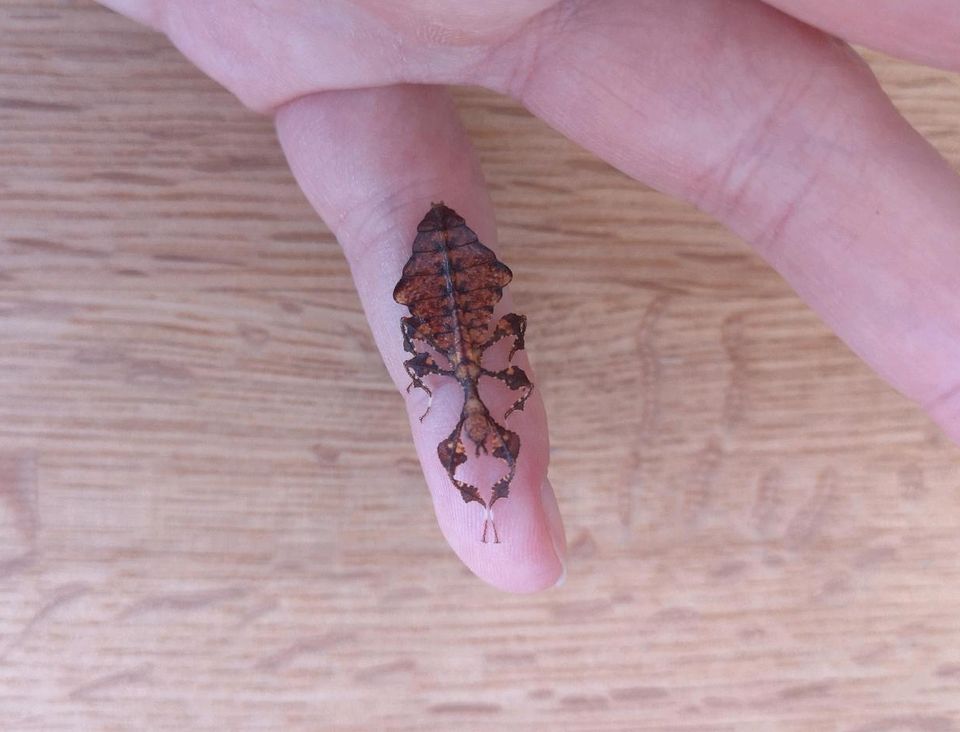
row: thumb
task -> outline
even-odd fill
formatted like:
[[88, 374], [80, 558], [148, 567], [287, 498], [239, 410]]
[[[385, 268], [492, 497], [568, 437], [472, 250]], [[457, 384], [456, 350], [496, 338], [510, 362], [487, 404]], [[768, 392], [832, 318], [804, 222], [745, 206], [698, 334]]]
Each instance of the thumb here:
[[[403, 363], [413, 355], [405, 349], [400, 320], [410, 312], [394, 301], [393, 292], [410, 253], [417, 226], [434, 201], [444, 201], [466, 219], [467, 224], [487, 246], [495, 247], [496, 238], [492, 210], [474, 153], [446, 92], [436, 87], [396, 86], [381, 88], [317, 93], [291, 102], [278, 111], [275, 124], [286, 155], [301, 188], [339, 240], [345, 252], [378, 348], [397, 387], [404, 393], [412, 380]], [[505, 460], [474, 454], [473, 442], [465, 441], [467, 460], [454, 471], [460, 491], [438, 455], [438, 446], [456, 435], [464, 403], [464, 391], [453, 377], [430, 374], [422, 379], [433, 394], [428, 417], [419, 421], [427, 406], [427, 393], [414, 388], [406, 399], [413, 437], [442, 533], [463, 562], [478, 576], [500, 589], [527, 593], [552, 586], [562, 577], [565, 545], [557, 504], [547, 479], [548, 440], [544, 407], [536, 389], [507, 425], [502, 416], [521, 395], [501, 380], [481, 379], [480, 394], [494, 421], [519, 437], [520, 448], [508, 497], [496, 501], [496, 527], [501, 543], [481, 542], [485, 512], [481, 503], [470, 501], [462, 485], [476, 486], [488, 504], [491, 488], [507, 471]], [[497, 348], [491, 348], [489, 368], [505, 368], [510, 336]], [[524, 351], [518, 351], [512, 362], [534, 380]], [[508, 293], [497, 306], [491, 323], [512, 310]]]

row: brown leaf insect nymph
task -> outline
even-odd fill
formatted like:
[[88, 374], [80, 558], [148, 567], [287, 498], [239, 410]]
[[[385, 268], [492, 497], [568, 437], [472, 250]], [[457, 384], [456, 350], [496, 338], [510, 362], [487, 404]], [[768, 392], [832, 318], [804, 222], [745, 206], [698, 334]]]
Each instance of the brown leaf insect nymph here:
[[[493, 504], [509, 495], [521, 446], [518, 434], [505, 428], [492, 416], [479, 395], [479, 377], [492, 377], [521, 394], [503, 416], [504, 421], [514, 411], [522, 410], [534, 387], [522, 369], [513, 365], [494, 371], [484, 368], [481, 361], [486, 350], [503, 338], [513, 338], [508, 363], [516, 351], [524, 348], [525, 316], [511, 313], [492, 323], [494, 308], [512, 277], [511, 269], [499, 261], [493, 251], [480, 242], [461, 216], [441, 202], [433, 205], [418, 226], [411, 255], [394, 290], [395, 301], [408, 307], [411, 314], [401, 319], [404, 350], [411, 355], [403, 364], [412, 381], [406, 389], [420, 388], [432, 398], [432, 392], [421, 380], [429, 374], [455, 378], [463, 388], [464, 400], [458, 422], [436, 450], [440, 461], [465, 503], [477, 502], [486, 510], [481, 539], [486, 544], [489, 526], [495, 543], [500, 542], [493, 516]], [[489, 501], [485, 501], [477, 487], [456, 477], [457, 468], [468, 460], [464, 435], [473, 443], [476, 457], [483, 451], [506, 463], [506, 473], [493, 484]], [[430, 352], [416, 350], [419, 341], [446, 359], [448, 364], [440, 365]]]

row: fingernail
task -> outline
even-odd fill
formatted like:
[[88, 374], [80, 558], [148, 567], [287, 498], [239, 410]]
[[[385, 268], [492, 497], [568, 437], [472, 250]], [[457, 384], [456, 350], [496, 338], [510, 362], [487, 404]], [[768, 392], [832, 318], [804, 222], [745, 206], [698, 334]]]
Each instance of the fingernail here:
[[564, 584], [566, 577], [566, 569], [567, 547], [564, 528], [556, 497], [549, 479], [545, 478], [541, 487], [541, 501], [547, 522], [548, 530], [550, 534], [555, 552], [562, 569], [561, 574], [554, 586], [558, 587]]

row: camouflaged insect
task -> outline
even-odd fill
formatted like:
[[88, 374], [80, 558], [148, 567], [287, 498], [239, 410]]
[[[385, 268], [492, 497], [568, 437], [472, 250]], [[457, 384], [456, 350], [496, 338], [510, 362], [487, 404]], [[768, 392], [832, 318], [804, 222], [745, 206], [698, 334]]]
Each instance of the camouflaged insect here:
[[[409, 307], [411, 315], [401, 319], [404, 349], [412, 356], [403, 364], [412, 381], [406, 389], [421, 388], [432, 398], [432, 392], [421, 380], [428, 374], [454, 377], [463, 387], [464, 401], [460, 417], [449, 436], [437, 446], [438, 458], [465, 502], [478, 502], [486, 509], [481, 540], [486, 543], [489, 523], [495, 543], [500, 543], [491, 509], [498, 500], [508, 496], [520, 449], [520, 436], [498, 424], [480, 398], [478, 386], [481, 375], [497, 379], [522, 394], [504, 414], [504, 420], [514, 411], [521, 410], [534, 387], [523, 370], [513, 365], [498, 371], [487, 370], [481, 363], [485, 350], [506, 336], [514, 338], [508, 361], [524, 346], [525, 316], [510, 313], [499, 319], [491, 330], [494, 307], [501, 299], [503, 287], [512, 280], [512, 272], [482, 243], [459, 215], [441, 202], [433, 205], [419, 225], [412, 253], [394, 290], [394, 300]], [[462, 434], [474, 443], [476, 456], [482, 451], [506, 462], [507, 473], [493, 484], [489, 503], [482, 498], [478, 488], [456, 477], [457, 468], [468, 460]], [[423, 342], [448, 361], [446, 365], [439, 364], [430, 352], [417, 352], [416, 341]]]

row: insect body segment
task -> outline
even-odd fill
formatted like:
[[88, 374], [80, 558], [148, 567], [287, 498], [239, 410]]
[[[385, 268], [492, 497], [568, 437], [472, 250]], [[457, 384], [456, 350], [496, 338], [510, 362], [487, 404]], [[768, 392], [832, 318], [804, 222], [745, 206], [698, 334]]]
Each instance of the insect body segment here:
[[[449, 436], [438, 445], [438, 458], [465, 502], [479, 502], [486, 510], [482, 540], [486, 541], [488, 523], [492, 528], [495, 542], [500, 542], [492, 516], [493, 503], [508, 496], [520, 449], [520, 436], [497, 423], [479, 396], [479, 377], [489, 376], [522, 393], [503, 417], [522, 409], [534, 386], [521, 368], [511, 365], [500, 371], [486, 370], [481, 363], [484, 351], [503, 338], [514, 338], [508, 360], [524, 346], [525, 316], [514, 314], [503, 315], [491, 330], [494, 306], [501, 300], [503, 287], [512, 280], [512, 272], [482, 243], [456, 212], [441, 203], [435, 204], [419, 224], [411, 255], [394, 290], [394, 300], [409, 307], [411, 315], [401, 319], [404, 349], [412, 356], [403, 364], [412, 381], [407, 389], [419, 388], [433, 395], [422, 379], [431, 374], [456, 378], [464, 390], [464, 403], [458, 422]], [[493, 486], [489, 502], [483, 499], [478, 488], [456, 477], [457, 468], [468, 460], [463, 434], [473, 443], [475, 456], [485, 452], [505, 462], [508, 471]], [[448, 359], [449, 366], [439, 365], [430, 353], [416, 350], [418, 340]]]

